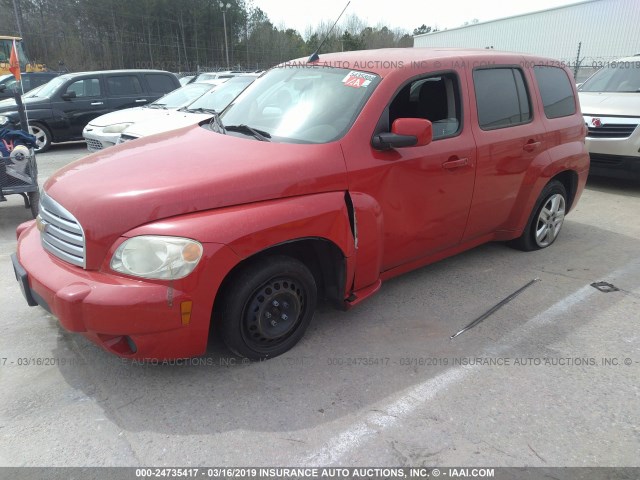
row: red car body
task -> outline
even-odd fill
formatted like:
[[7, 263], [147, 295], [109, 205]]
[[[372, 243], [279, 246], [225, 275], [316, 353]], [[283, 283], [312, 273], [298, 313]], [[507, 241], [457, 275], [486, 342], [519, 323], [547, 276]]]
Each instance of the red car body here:
[[[141, 139], [94, 154], [59, 170], [44, 186], [44, 194], [65, 208], [83, 227], [85, 247], [84, 265], [73, 265], [44, 249], [35, 221], [18, 227], [18, 250], [13, 263], [27, 299], [48, 309], [68, 331], [81, 333], [106, 349], [123, 357], [168, 359], [204, 354], [223, 283], [239, 268], [255, 257], [291, 252], [303, 262], [309, 258], [324, 296], [346, 309], [378, 291], [383, 280], [490, 241], [511, 240], [522, 236], [544, 188], [555, 179], [566, 187], [567, 211], [577, 203], [587, 179], [589, 161], [584, 142], [585, 130], [572, 80], [574, 114], [548, 119], [532, 67], [549, 65], [549, 59], [479, 50], [436, 50], [415, 48], [322, 55], [315, 65], [374, 73], [378, 81], [345, 134], [335, 140], [318, 143], [260, 142], [251, 137], [222, 135], [200, 125]], [[404, 148], [374, 149], [371, 139], [390, 100], [412, 79], [446, 72], [459, 84], [459, 126], [456, 135]], [[123, 241], [141, 235], [175, 236], [198, 240], [204, 249], [196, 270], [182, 279], [168, 280], [138, 278], [113, 271], [109, 261]], [[531, 121], [509, 128], [481, 129], [473, 73], [486, 67], [515, 66], [522, 73], [530, 99]], [[415, 136], [432, 134], [427, 128]], [[407, 121], [409, 130], [417, 125]]]

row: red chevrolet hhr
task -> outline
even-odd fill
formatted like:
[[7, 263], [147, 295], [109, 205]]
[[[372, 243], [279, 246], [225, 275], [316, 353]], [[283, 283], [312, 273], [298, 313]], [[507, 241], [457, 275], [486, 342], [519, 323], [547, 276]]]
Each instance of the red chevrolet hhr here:
[[320, 298], [346, 309], [378, 291], [383, 280], [490, 241], [507, 241], [524, 250], [544, 249], [556, 240], [567, 212], [576, 205], [586, 182], [590, 162], [584, 142], [586, 132], [570, 71], [550, 59], [484, 50], [412, 48], [364, 51], [322, 55], [318, 61], [295, 60], [269, 70], [219, 114], [198, 125], [140, 139], [89, 156], [58, 171], [43, 186], [38, 220], [19, 225], [17, 254], [13, 255], [14, 270], [29, 305], [40, 305], [54, 315], [67, 330], [81, 333], [118, 356], [141, 359], [173, 359], [203, 354], [214, 325], [233, 352], [254, 359], [273, 357], [293, 347], [307, 328]]

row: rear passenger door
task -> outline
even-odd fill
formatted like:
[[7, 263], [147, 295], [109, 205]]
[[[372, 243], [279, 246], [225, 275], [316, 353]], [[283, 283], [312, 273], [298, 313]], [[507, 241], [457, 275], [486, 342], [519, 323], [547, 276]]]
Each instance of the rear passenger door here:
[[544, 142], [544, 124], [535, 114], [535, 104], [531, 86], [532, 82], [526, 71], [516, 64], [474, 69], [470, 81], [469, 90], [474, 97], [472, 101], [472, 126], [477, 148], [477, 163], [476, 180], [469, 218], [463, 239], [469, 240], [513, 228], [510, 220], [517, 204], [516, 200], [527, 180], [526, 176], [531, 165], [541, 156], [546, 156]]
[[100, 75], [78, 78], [71, 79], [58, 93], [55, 98], [52, 98], [53, 118], [50, 124], [54, 138], [58, 141], [72, 140], [82, 138], [82, 130], [89, 121], [108, 112], [108, 108]]
[[132, 107], [145, 105], [151, 101], [146, 94], [142, 84], [141, 79], [136, 73], [118, 73], [116, 74], [110, 74], [105, 76], [105, 80], [108, 97], [109, 107], [110, 111], [118, 110]]

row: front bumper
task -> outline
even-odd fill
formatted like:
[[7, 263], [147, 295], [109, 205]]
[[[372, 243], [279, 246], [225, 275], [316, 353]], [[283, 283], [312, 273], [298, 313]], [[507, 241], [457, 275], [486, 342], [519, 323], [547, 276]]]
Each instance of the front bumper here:
[[640, 180], [640, 156], [629, 156], [607, 155], [595, 153], [590, 153], [591, 164], [590, 169], [590, 174], [594, 176], [599, 176], [623, 179]]
[[596, 176], [604, 176], [627, 179], [640, 179], [640, 118], [634, 117], [613, 117], [584, 115], [588, 131], [585, 143], [590, 155], [591, 163], [590, 174]]
[[[170, 359], [185, 358], [203, 354], [206, 349], [211, 313], [216, 290], [216, 279], [204, 289], [198, 286], [205, 282], [186, 282], [194, 288], [182, 291], [168, 283], [157, 283], [135, 279], [99, 271], [88, 271], [68, 264], [50, 255], [41, 247], [39, 231], [32, 225], [21, 233], [16, 254], [12, 256], [15, 273], [28, 304], [32, 306], [39, 305], [56, 317], [66, 330], [80, 333], [108, 351], [123, 357], [139, 359]], [[183, 302], [193, 302], [189, 321], [185, 324], [181, 309]], [[219, 244], [218, 249], [227, 248]]]

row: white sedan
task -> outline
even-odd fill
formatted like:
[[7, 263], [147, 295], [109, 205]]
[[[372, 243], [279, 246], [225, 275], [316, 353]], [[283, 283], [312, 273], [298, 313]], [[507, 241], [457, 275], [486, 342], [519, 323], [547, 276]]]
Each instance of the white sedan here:
[[225, 109], [240, 93], [258, 78], [260, 74], [244, 74], [232, 77], [222, 85], [209, 91], [187, 106], [168, 112], [166, 116], [149, 119], [137, 122], [127, 127], [122, 133], [117, 143], [121, 143], [141, 137], [160, 133], [196, 124], [204, 120], [211, 118], [214, 113], [218, 113]]
[[167, 113], [189, 104], [215, 86], [210, 83], [193, 83], [173, 91], [146, 106], [129, 108], [112, 112], [93, 119], [83, 130], [83, 136], [87, 143], [88, 151], [95, 152], [116, 144], [121, 132], [133, 123], [156, 117], [162, 117]]

